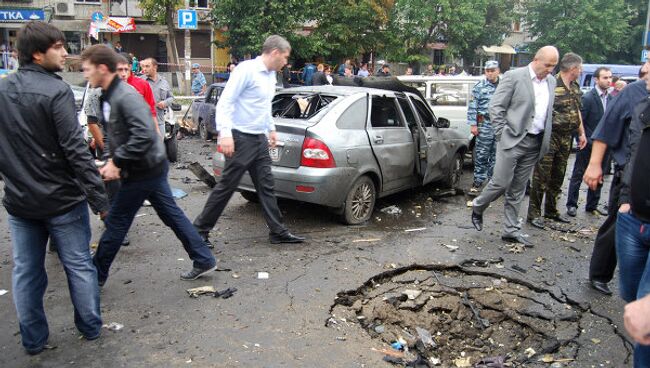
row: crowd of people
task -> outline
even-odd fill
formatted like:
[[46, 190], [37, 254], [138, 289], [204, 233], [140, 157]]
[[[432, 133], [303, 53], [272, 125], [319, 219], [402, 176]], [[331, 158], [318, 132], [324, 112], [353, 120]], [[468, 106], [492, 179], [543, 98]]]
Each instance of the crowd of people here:
[[[172, 230], [193, 262], [189, 270], [180, 274], [181, 280], [194, 280], [217, 269], [210, 234], [245, 172], [249, 172], [261, 202], [271, 244], [305, 242], [305, 238], [291, 233], [284, 223], [276, 200], [268, 147], [275, 147], [278, 139], [270, 112], [278, 72], [288, 70], [291, 45], [277, 34], [267, 38], [258, 57], [233, 66], [217, 106], [216, 126], [219, 133], [219, 147], [227, 161], [222, 176], [199, 215], [192, 223], [174, 201], [167, 179], [169, 166], [162, 140], [165, 110], [174, 100], [168, 83], [157, 71], [158, 63], [153, 57], [138, 62], [144, 76], [136, 77], [133, 57], [101, 44], [88, 47], [81, 55], [83, 72], [91, 87], [86, 113], [98, 160], [92, 156], [77, 120], [72, 92], [56, 73], [64, 68], [67, 54], [63, 32], [48, 23], [28, 22], [18, 33], [17, 49], [21, 68], [0, 82], [0, 103], [7, 118], [0, 121], [0, 172], [5, 183], [4, 206], [9, 214], [14, 263], [12, 284], [23, 346], [29, 354], [38, 354], [48, 347], [49, 330], [42, 301], [48, 281], [44, 266], [47, 242], [50, 237], [58, 246], [57, 253], [67, 275], [77, 328], [85, 339], [92, 340], [101, 336], [100, 288], [106, 284], [112, 263], [121, 247], [128, 245], [127, 233], [139, 208], [148, 200], [164, 224]], [[571, 52], [561, 56], [554, 46], [541, 47], [529, 65], [501, 75], [497, 61], [485, 62], [485, 78], [475, 85], [467, 119], [476, 138], [471, 222], [479, 232], [484, 228], [483, 215], [492, 202], [504, 195], [503, 241], [534, 248], [532, 237], [523, 234], [519, 215], [528, 186], [531, 192], [526, 222], [544, 230], [550, 221], [565, 223], [571, 222], [557, 207], [574, 139], [579, 148], [568, 187], [566, 216], [577, 216], [580, 183], [584, 181], [589, 187], [584, 211], [606, 218], [597, 233], [589, 270], [590, 285], [600, 293], [611, 295], [608, 283], [612, 280], [618, 259], [621, 297], [628, 302], [624, 315], [626, 328], [637, 343], [634, 354], [635, 367], [650, 365], [650, 270], [647, 264], [650, 238], [650, 168], [650, 112], [650, 61], [642, 66], [639, 81], [617, 90], [611, 70], [603, 66], [594, 72], [595, 87], [584, 95], [576, 82], [582, 70], [582, 57]], [[88, 207], [103, 220], [105, 227], [95, 254], [88, 249], [91, 236]], [[331, 84], [332, 70], [323, 64], [304, 67], [311, 85]], [[600, 193], [610, 156], [615, 164], [607, 208], [599, 206]], [[341, 77], [370, 76], [366, 63], [358, 68], [348, 59], [335, 72]], [[192, 85], [193, 94], [204, 93], [205, 78]], [[390, 66], [385, 63], [376, 75], [390, 76]], [[192, 65], [200, 74], [199, 64]]]
[[[558, 210], [557, 201], [561, 193], [568, 161], [574, 139], [578, 144], [578, 151], [568, 187], [566, 213], [570, 218], [577, 215], [579, 190], [582, 180], [589, 186], [584, 211], [599, 216], [607, 216], [596, 237], [590, 263], [589, 278], [591, 287], [604, 295], [612, 295], [608, 284], [613, 278], [618, 259], [621, 297], [629, 303], [624, 314], [626, 327], [637, 343], [634, 353], [635, 368], [650, 366], [650, 348], [647, 337], [650, 331], [650, 266], [646, 265], [650, 246], [650, 186], [648, 157], [650, 146], [650, 62], [641, 67], [638, 81], [618, 90], [612, 82], [612, 70], [602, 66], [594, 72], [595, 87], [583, 95], [577, 81], [582, 71], [582, 57], [573, 53], [566, 53], [561, 59], [555, 46], [545, 46], [539, 50], [530, 65], [500, 75], [497, 63], [489, 60], [485, 66], [485, 78], [474, 87], [472, 101], [468, 110], [468, 119], [473, 134], [477, 136], [474, 181], [469, 193], [476, 196], [472, 202], [471, 221], [478, 231], [483, 230], [483, 214], [492, 202], [504, 194], [504, 215], [503, 241], [530, 247], [535, 245], [531, 238], [521, 232], [519, 214], [529, 181], [532, 175], [527, 221], [533, 227], [545, 229], [549, 220], [564, 224], [572, 222]], [[603, 173], [609, 170], [608, 153], [615, 162], [608, 207], [599, 207], [600, 192], [603, 182]], [[551, 74], [559, 62], [559, 74]]]

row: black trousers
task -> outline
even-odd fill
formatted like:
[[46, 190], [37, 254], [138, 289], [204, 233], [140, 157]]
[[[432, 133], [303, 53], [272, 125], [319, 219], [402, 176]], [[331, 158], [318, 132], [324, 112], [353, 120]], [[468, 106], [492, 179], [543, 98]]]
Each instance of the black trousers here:
[[[568, 189], [566, 207], [578, 207], [579, 190], [583, 180], [583, 176], [588, 166], [592, 148], [592, 144], [590, 142], [584, 149], [577, 151], [574, 166]], [[600, 200], [602, 184], [594, 191], [588, 188], [585, 210], [589, 212], [597, 209]], [[603, 173], [605, 173], [607, 163], [603, 160]]]
[[232, 131], [235, 147], [235, 151], [232, 157], [226, 159], [225, 167], [220, 181], [211, 192], [201, 213], [194, 221], [194, 225], [201, 234], [207, 234], [215, 225], [233, 194], [245, 172], [248, 171], [253, 182], [263, 209], [264, 216], [271, 234], [280, 235], [285, 235], [288, 231], [286, 227], [282, 222], [282, 216], [274, 192], [274, 181], [271, 170], [271, 160], [268, 150], [268, 141], [266, 135], [262, 134], [257, 135], [247, 134], [234, 130]]
[[596, 237], [590, 263], [589, 274], [590, 280], [608, 283], [613, 278], [617, 262], [615, 242], [615, 232], [618, 210], [618, 205], [621, 187], [621, 182], [623, 174], [623, 167], [616, 167], [610, 189], [608, 208], [608, 215], [605, 221], [599, 229]]

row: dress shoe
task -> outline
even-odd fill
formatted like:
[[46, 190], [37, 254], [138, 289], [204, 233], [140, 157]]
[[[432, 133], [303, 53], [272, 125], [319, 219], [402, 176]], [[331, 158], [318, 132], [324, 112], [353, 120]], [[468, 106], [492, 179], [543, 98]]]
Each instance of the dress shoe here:
[[564, 216], [560, 214], [554, 214], [556, 215], [546, 216], [545, 217], [560, 223], [571, 223], [571, 221], [567, 218]]
[[590, 280], [590, 284], [592, 288], [605, 295], [612, 295], [612, 291], [609, 288], [607, 283], [593, 280]]
[[502, 240], [508, 243], [517, 243], [521, 244], [525, 247], [530, 248], [534, 247], [534, 244], [525, 238], [520, 234], [516, 235], [502, 236]]
[[287, 243], [301, 243], [305, 241], [305, 237], [297, 236], [291, 233], [287, 232], [287, 233], [283, 235], [271, 234], [269, 235], [269, 239], [272, 244]]
[[530, 224], [535, 227], [539, 229], [545, 229], [545, 224], [543, 218], [539, 217], [536, 217], [529, 221]]
[[572, 217], [576, 217], [577, 215], [577, 208], [575, 207], [568, 207], [567, 210], [567, 215]]
[[198, 279], [198, 278], [216, 270], [217, 268], [216, 264], [212, 266], [204, 268], [194, 267], [189, 271], [185, 272], [180, 275], [181, 280], [189, 281]]
[[483, 228], [483, 215], [481, 214], [475, 213], [477, 212], [472, 211], [471, 219], [472, 223], [476, 229], [476, 230], [481, 231]]

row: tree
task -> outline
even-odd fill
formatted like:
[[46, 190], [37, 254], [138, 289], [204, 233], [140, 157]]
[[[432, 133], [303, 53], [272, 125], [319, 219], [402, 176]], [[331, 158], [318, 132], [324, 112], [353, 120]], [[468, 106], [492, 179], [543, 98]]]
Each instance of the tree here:
[[476, 50], [479, 46], [497, 44], [501, 43], [503, 36], [508, 32], [515, 16], [513, 0], [396, 0], [396, 10], [391, 32], [397, 39], [402, 41], [402, 45], [393, 51], [408, 59], [421, 59], [420, 55], [427, 49], [429, 44], [439, 42], [447, 43], [449, 52], [469, 60], [474, 56]]
[[395, 0], [332, 0], [320, 2], [316, 13], [317, 27], [312, 36], [324, 41], [323, 49], [331, 57], [336, 59], [353, 56], [363, 53], [368, 53], [387, 48], [395, 38], [393, 33], [394, 29], [390, 27], [394, 12]]
[[[181, 4], [182, 0], [140, 0], [139, 4], [145, 18], [154, 20], [158, 23], [167, 25], [167, 37], [168, 49], [170, 52], [170, 60], [171, 64], [180, 65], [175, 35], [175, 27], [173, 17], [176, 11]], [[178, 80], [180, 81], [182, 90], [187, 90], [185, 83], [185, 79], [179, 77]]]
[[298, 57], [308, 57], [320, 51], [325, 43], [309, 37], [302, 31], [304, 26], [313, 18], [316, 0], [287, 0], [283, 1], [263, 0], [212, 0], [212, 16], [216, 27], [224, 30], [225, 40], [217, 45], [221, 47], [229, 47], [233, 55], [240, 57], [259, 54], [265, 38], [273, 34], [279, 34], [286, 38], [292, 44], [292, 54]]
[[596, 63], [607, 61], [609, 56], [627, 48], [626, 42], [630, 27], [629, 22], [631, 14], [624, 0], [528, 0], [525, 4], [527, 12], [525, 18], [529, 26], [529, 30], [535, 41], [530, 45], [534, 49], [544, 45], [555, 45], [562, 54], [571, 51], [581, 55], [585, 61]]

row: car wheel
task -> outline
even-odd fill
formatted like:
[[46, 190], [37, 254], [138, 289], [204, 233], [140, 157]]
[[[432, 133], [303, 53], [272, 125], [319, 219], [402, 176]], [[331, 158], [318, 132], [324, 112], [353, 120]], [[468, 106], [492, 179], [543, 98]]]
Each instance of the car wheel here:
[[171, 162], [177, 162], [179, 154], [178, 153], [178, 143], [177, 139], [176, 134], [172, 134], [171, 137], [166, 140], [165, 139], [165, 144], [168, 160]]
[[343, 219], [346, 224], [355, 225], [368, 221], [372, 214], [376, 199], [376, 190], [373, 181], [367, 176], [362, 176], [354, 183], [347, 195], [343, 213]]
[[199, 135], [201, 139], [205, 141], [206, 140], [208, 139], [208, 133], [207, 128], [204, 122], [205, 121], [200, 121], [199, 124]]
[[259, 199], [257, 193], [248, 191], [242, 191], [240, 192], [243, 198], [250, 202], [255, 203], [259, 203]]
[[463, 169], [463, 156], [460, 152], [456, 152], [453, 161], [450, 166], [446, 177], [443, 182], [444, 186], [449, 188], [453, 188], [457, 187], [460, 181], [462, 175]]

